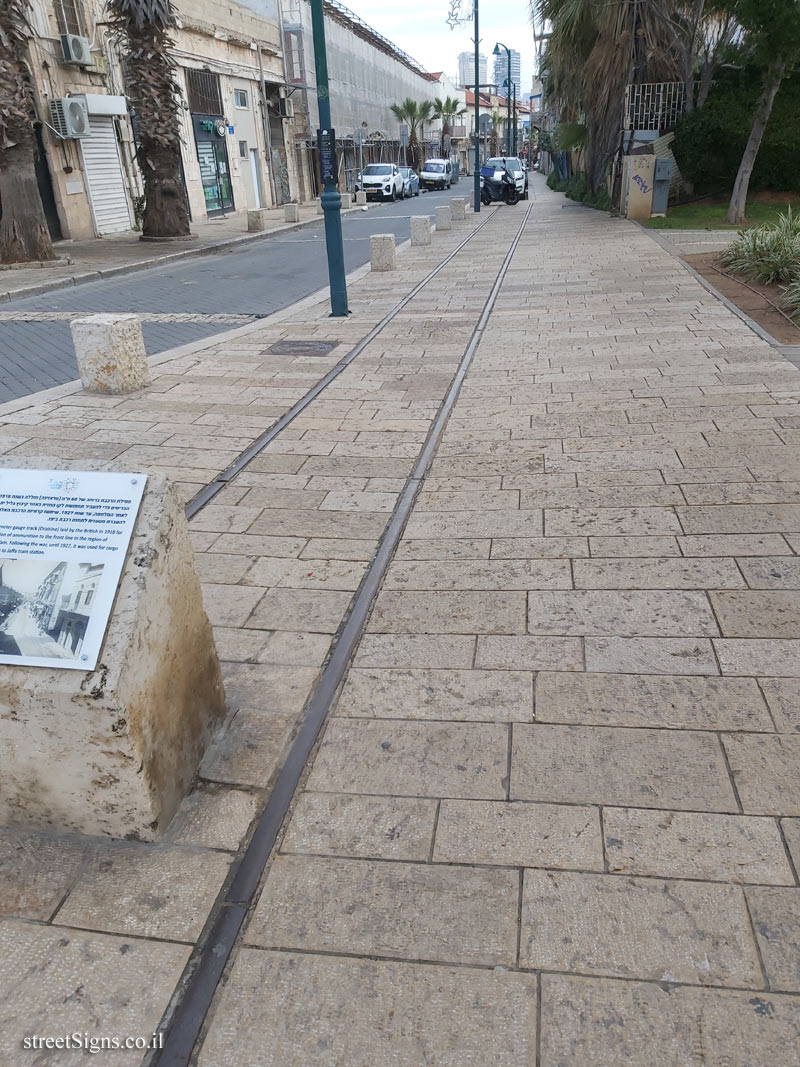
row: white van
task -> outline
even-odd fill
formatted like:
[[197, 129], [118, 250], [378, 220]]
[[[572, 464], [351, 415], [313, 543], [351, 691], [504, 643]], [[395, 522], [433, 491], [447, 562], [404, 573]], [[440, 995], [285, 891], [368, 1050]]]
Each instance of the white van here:
[[419, 175], [421, 186], [426, 189], [449, 189], [452, 184], [453, 176], [452, 165], [449, 160], [434, 158], [426, 161]]

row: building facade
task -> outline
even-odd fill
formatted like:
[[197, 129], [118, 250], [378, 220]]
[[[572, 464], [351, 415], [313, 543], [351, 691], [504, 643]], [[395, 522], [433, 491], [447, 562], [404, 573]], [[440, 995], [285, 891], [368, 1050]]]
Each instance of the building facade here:
[[[458, 69], [457, 82], [460, 87], [474, 87], [475, 81], [475, 71], [474, 52], [461, 52], [458, 57]], [[488, 81], [487, 56], [479, 52], [479, 82], [484, 86]]]
[[[310, 2], [301, 0], [177, 0], [177, 24], [172, 33], [181, 108], [182, 176], [190, 218], [196, 221], [313, 198], [318, 188], [315, 136], [318, 123]], [[37, 111], [37, 180], [52, 238], [82, 240], [132, 230], [141, 216], [143, 184], [136, 159], [137, 121], [126, 95], [124, 54], [107, 21], [103, 0], [32, 0], [32, 35], [29, 57]], [[352, 188], [358, 166], [371, 159], [401, 158], [401, 127], [390, 106], [407, 98], [433, 100], [442, 88], [422, 67], [336, 0], [324, 0], [333, 122], [342, 146], [341, 188]], [[423, 134], [431, 146], [439, 142], [439, 129], [434, 123]]]
[[[493, 80], [496, 86], [505, 93], [503, 87], [508, 78], [508, 56], [503, 49], [500, 55], [494, 56], [493, 75]], [[519, 52], [510, 49], [511, 61], [511, 78], [516, 90], [516, 96], [519, 101], [521, 97], [521, 57]]]

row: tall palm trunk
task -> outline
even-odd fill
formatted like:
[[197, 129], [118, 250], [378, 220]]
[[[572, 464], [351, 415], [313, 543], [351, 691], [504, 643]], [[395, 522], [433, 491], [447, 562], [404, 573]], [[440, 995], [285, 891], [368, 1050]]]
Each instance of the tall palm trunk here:
[[169, 52], [172, 45], [169, 30], [174, 24], [174, 15], [170, 0], [110, 0], [109, 7], [117, 27], [127, 39], [126, 80], [129, 95], [137, 121], [137, 157], [145, 185], [145, 204], [142, 223], [142, 237], [152, 239], [187, 237], [190, 231], [181, 175], [180, 130], [178, 118], [179, 95], [174, 76], [175, 64]]
[[756, 110], [747, 144], [740, 164], [727, 214], [727, 222], [734, 224], [745, 222], [747, 194], [752, 173], [764, 133], [771, 114], [775, 98], [780, 87], [786, 67], [786, 60], [778, 58], [768, 69], [761, 97]]
[[0, 5], [0, 201], [3, 210], [0, 225], [0, 262], [7, 264], [56, 259], [46, 222], [35, 174], [36, 145], [33, 130], [35, 112], [26, 59], [29, 30], [27, 0], [4, 0]]

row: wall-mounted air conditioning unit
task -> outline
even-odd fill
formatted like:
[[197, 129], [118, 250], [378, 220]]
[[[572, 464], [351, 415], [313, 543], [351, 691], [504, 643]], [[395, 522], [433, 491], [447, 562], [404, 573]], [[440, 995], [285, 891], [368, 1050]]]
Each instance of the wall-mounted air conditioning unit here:
[[87, 38], [73, 34], [61, 34], [62, 62], [66, 64], [82, 66], [88, 66], [93, 64], [90, 43]]
[[91, 130], [86, 99], [80, 95], [71, 97], [54, 99], [50, 103], [52, 126], [59, 137], [66, 139], [77, 139], [88, 138], [91, 134]]

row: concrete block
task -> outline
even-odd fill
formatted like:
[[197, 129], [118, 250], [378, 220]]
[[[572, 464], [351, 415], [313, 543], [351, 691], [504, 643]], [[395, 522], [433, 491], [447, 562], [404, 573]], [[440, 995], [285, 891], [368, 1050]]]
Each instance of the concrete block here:
[[371, 270], [378, 272], [392, 271], [396, 269], [396, 251], [395, 238], [393, 234], [374, 234], [370, 236]]
[[450, 205], [453, 221], [464, 221], [466, 217], [466, 200], [463, 198], [454, 198], [450, 200]]
[[435, 210], [436, 231], [450, 230], [452, 227], [452, 214], [450, 206], [437, 206]]
[[189, 787], [210, 738], [224, 716], [225, 703], [218, 659], [202, 597], [182, 501], [174, 487], [161, 476], [149, 476], [96, 669], [91, 671], [0, 665], [0, 823], [141, 840], [153, 839], [166, 826]]
[[315, 200], [316, 206], [316, 211], [318, 215], [324, 214], [324, 210], [322, 205], [321, 198]]
[[415, 216], [410, 219], [411, 241], [412, 246], [431, 245], [431, 221], [429, 216]]
[[266, 229], [267, 217], [267, 213], [266, 209], [261, 208], [247, 211], [248, 232], [261, 232]]
[[339, 195], [341, 195], [341, 210], [346, 210], [351, 209], [353, 205], [352, 194], [344, 192]]
[[355, 204], [358, 206], [365, 206], [367, 203], [367, 196], [366, 191], [360, 190], [355, 193]]
[[71, 331], [79, 372], [84, 389], [96, 393], [121, 394], [138, 390], [150, 384], [150, 377], [139, 318], [133, 314], [114, 314], [102, 313], [71, 321]]
[[300, 208], [299, 204], [293, 203], [288, 203], [284, 205], [284, 218], [286, 222], [294, 223], [300, 221]]

